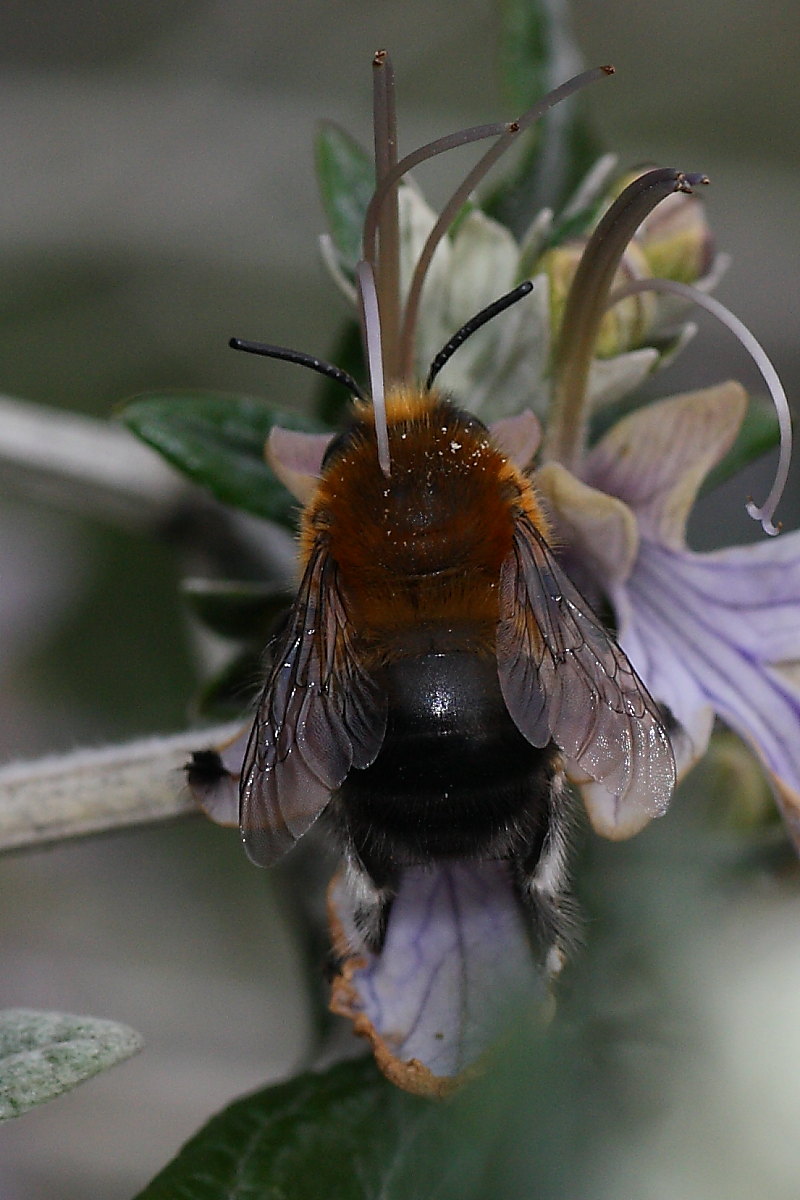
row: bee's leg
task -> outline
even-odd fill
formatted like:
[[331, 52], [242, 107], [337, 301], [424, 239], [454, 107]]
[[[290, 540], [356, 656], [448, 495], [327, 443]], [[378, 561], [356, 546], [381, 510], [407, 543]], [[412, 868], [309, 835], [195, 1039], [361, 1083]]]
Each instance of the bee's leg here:
[[558, 770], [552, 778], [549, 795], [547, 828], [541, 848], [529, 856], [521, 855], [512, 861], [516, 886], [526, 912], [534, 948], [549, 980], [555, 979], [564, 965], [568, 952], [576, 942], [577, 921], [574, 903], [568, 893], [568, 878], [567, 863], [570, 825], [569, 796], [563, 771]]
[[383, 945], [389, 914], [396, 890], [389, 872], [368, 871], [355, 851], [351, 850], [345, 857], [345, 865], [347, 888], [351, 899], [354, 925], [364, 948], [373, 953], [379, 953]]
[[347, 934], [352, 943], [352, 950], [356, 952], [364, 950], [377, 954], [382, 948], [390, 910], [399, 882], [397, 868], [382, 847], [369, 841], [370, 827], [362, 823], [353, 823], [351, 812], [340, 793], [333, 797], [325, 818], [332, 836], [338, 844], [344, 874], [349, 916]]

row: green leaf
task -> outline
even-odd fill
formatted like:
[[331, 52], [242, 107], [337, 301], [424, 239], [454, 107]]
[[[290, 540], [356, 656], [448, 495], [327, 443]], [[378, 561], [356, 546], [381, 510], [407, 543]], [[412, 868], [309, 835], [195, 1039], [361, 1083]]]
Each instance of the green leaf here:
[[[536, 126], [533, 140], [507, 178], [493, 190], [483, 205], [485, 211], [508, 226], [520, 238], [536, 213], [544, 207], [559, 209], [598, 156], [598, 144], [580, 110], [580, 100], [571, 97], [554, 108]], [[566, 8], [560, 0], [501, 0], [500, 55], [502, 86], [516, 117], [567, 78], [564, 63], [578, 65], [580, 57], [568, 26]]]
[[213, 720], [223, 721], [240, 719], [245, 721], [257, 694], [263, 685], [266, 674], [264, 663], [264, 645], [257, 650], [250, 648], [236, 655], [206, 683], [202, 687], [194, 698], [192, 704], [192, 715]]
[[[564, 219], [559, 217], [555, 219], [549, 236], [542, 247], [541, 254], [566, 242], [573, 239], [578, 239], [588, 236], [592, 228], [608, 204], [607, 197], [602, 195], [592, 203]], [[593, 150], [591, 158], [586, 163], [587, 171], [594, 163], [598, 156]]]
[[128, 1058], [141, 1048], [142, 1041], [139, 1035], [127, 1026], [109, 1020], [58, 1013], [18, 1009], [0, 1011], [0, 1120], [6, 1120], [50, 1100], [96, 1074]]
[[780, 440], [778, 417], [771, 402], [760, 397], [751, 400], [737, 438], [728, 454], [707, 476], [701, 490], [701, 495], [709, 492], [739, 472], [752, 462], [777, 446]]
[[396, 1197], [400, 1195], [433, 1196], [434, 1181], [419, 1177], [413, 1192], [409, 1187], [410, 1171], [418, 1138], [428, 1126], [435, 1110], [431, 1103], [399, 1092], [381, 1076], [370, 1058], [338, 1064], [323, 1073], [306, 1074], [239, 1100], [209, 1122], [135, 1200], [176, 1200], [178, 1196], [201, 1200], [361, 1200]]
[[318, 133], [315, 146], [316, 171], [323, 205], [334, 244], [339, 253], [343, 269], [352, 273], [361, 254], [362, 229], [367, 206], [374, 188], [374, 168], [369, 156], [349, 134], [331, 122], [323, 122]]
[[267, 642], [276, 618], [285, 611], [294, 599], [296, 591], [280, 584], [208, 579], [190, 578], [183, 581], [181, 591], [188, 606], [195, 616], [219, 636], [235, 640]]
[[553, 64], [553, 34], [558, 18], [554, 16], [552, 0], [501, 0], [499, 49], [501, 82], [504, 94], [515, 110], [523, 111], [553, 86], [550, 82]]
[[273, 424], [296, 430], [320, 432], [320, 423], [295, 412], [277, 409], [264, 400], [221, 393], [176, 393], [154, 393], [136, 398], [121, 413], [123, 422], [139, 437], [195, 482], [211, 491], [220, 501], [289, 527], [294, 527], [298, 503], [272, 473], [264, 458], [264, 447]]
[[219, 636], [240, 644], [227, 662], [205, 682], [193, 701], [193, 714], [220, 720], [241, 717], [251, 705], [255, 694], [262, 685], [266, 674], [265, 649], [295, 597], [295, 592], [284, 585], [191, 578], [182, 583], [183, 596], [194, 615]]
[[[609, 1145], [639, 1146], [650, 1125], [658, 1122], [665, 1070], [658, 1057], [647, 1075], [641, 1070], [651, 1043], [663, 1046], [667, 1037], [649, 1008], [636, 1012], [640, 999], [620, 1008], [618, 993], [607, 996], [609, 962], [598, 953], [594, 966], [585, 963], [577, 972], [578, 995], [564, 1018], [546, 1027], [526, 1013], [512, 1030], [506, 1029], [486, 1071], [447, 1100], [438, 1102], [408, 1096], [381, 1078], [371, 1058], [341, 1063], [320, 1074], [307, 1074], [240, 1100], [209, 1122], [135, 1200], [430, 1200], [560, 1200], [597, 1195], [598, 1169], [602, 1171]], [[621, 964], [611, 975], [618, 981]]]

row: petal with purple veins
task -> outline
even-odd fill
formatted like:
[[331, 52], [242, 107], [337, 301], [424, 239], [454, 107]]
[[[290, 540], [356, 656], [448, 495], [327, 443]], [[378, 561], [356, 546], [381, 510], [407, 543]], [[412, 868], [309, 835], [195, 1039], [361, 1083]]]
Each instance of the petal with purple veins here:
[[660, 401], [640, 409], [618, 422], [587, 456], [582, 475], [587, 483], [624, 501], [634, 510], [643, 536], [676, 548], [683, 547], [686, 522], [700, 487], [709, 470], [721, 460], [735, 440], [746, 409], [746, 394], [737, 382], [727, 383]]
[[656, 702], [667, 706], [675, 722], [675, 728], [669, 727], [679, 780], [705, 753], [714, 724], [714, 709], [697, 681], [685, 671], [682, 657], [676, 656], [668, 631], [660, 627], [651, 628], [632, 617], [630, 595], [623, 586], [610, 594], [617, 619], [619, 643]]
[[341, 875], [334, 879], [329, 897], [334, 943], [344, 962], [333, 986], [332, 1009], [353, 1019], [355, 1031], [369, 1038], [379, 1065], [389, 1078], [407, 1090], [434, 1095], [446, 1093], [502, 1035], [505, 1017], [522, 1005], [546, 999], [545, 979], [536, 965], [520, 904], [514, 891], [507, 863], [452, 861], [427, 869], [418, 866], [406, 869], [390, 912], [384, 944], [379, 956], [350, 950], [355, 941], [351, 900]]
[[643, 540], [635, 569], [626, 587], [630, 602], [621, 634], [623, 643], [638, 658], [637, 667], [656, 699], [666, 703], [682, 725], [690, 712], [705, 703], [755, 748], [778, 784], [785, 806], [800, 809], [800, 683], [784, 668], [800, 651], [800, 533], [753, 547], [737, 548], [706, 555], [674, 550]]

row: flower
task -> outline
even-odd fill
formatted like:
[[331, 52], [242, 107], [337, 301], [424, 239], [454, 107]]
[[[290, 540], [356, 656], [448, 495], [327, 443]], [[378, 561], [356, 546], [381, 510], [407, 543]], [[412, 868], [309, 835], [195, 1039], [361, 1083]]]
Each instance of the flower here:
[[[592, 447], [588, 435], [590, 414], [604, 404], [628, 394], [692, 334], [673, 325], [686, 312], [686, 281], [698, 282], [698, 303], [725, 265], [711, 256], [711, 241], [694, 187], [705, 179], [656, 170], [633, 175], [590, 236], [547, 250], [553, 214], [536, 217], [521, 245], [500, 225], [474, 206], [435, 248], [420, 306], [413, 361], [419, 378], [450, 331], [520, 279], [522, 264], [536, 265], [533, 297], [479, 331], [447, 365], [446, 383], [461, 403], [486, 419], [518, 413], [523, 404], [545, 419], [544, 441], [533, 479], [549, 508], [558, 547], [573, 577], [593, 601], [613, 611], [618, 640], [668, 720], [678, 767], [684, 773], [705, 752], [716, 714], [753, 746], [772, 777], [787, 824], [800, 849], [800, 569], [800, 533], [755, 546], [696, 555], [685, 546], [686, 521], [704, 479], [730, 450], [745, 416], [747, 396], [734, 381], [645, 405], [621, 420]], [[542, 996], [543, 978], [533, 970], [516, 899], [503, 863], [453, 863], [404, 872], [380, 955], [360, 948], [351, 897], [337, 878], [328, 897], [334, 942], [342, 962], [331, 1005], [368, 1038], [386, 1075], [410, 1090], [441, 1094], [487, 1045], [503, 997]], [[399, 196], [401, 297], [437, 219], [414, 188], [402, 187]], [[574, 773], [596, 831], [610, 838], [630, 837], [652, 819], [652, 810], [618, 807], [601, 786]], [[672, 277], [683, 308], [646, 294], [651, 268]]]
[[[686, 546], [686, 521], [702, 483], [730, 449], [744, 420], [747, 397], [735, 382], [641, 405], [593, 443], [590, 428], [600, 409], [633, 394], [649, 374], [670, 361], [694, 331], [686, 316], [693, 300], [700, 304], [725, 265], [712, 244], [695, 187], [704, 179], [669, 171], [638, 172], [609, 186], [612, 161], [600, 160], [562, 212], [540, 211], [519, 239], [468, 196], [494, 155], [558, 99], [604, 73], [602, 69], [572, 79], [511, 125], [463, 131], [415, 152], [382, 177], [365, 213], [364, 257], [377, 278], [377, 304], [387, 335], [388, 380], [421, 381], [443, 343], [504, 292], [517, 297], [511, 310], [475, 330], [441, 368], [441, 387], [488, 423], [495, 444], [518, 468], [529, 468], [549, 512], [561, 561], [592, 603], [612, 613], [619, 641], [668, 719], [678, 767], [684, 773], [705, 751], [717, 715], [754, 748], [770, 775], [791, 836], [800, 844], [800, 532], [752, 546], [696, 554]], [[547, 1009], [549, 986], [564, 962], [560, 944], [538, 962], [508, 862], [444, 859], [402, 869], [379, 950], [366, 948], [359, 930], [358, 899], [338, 873], [328, 889], [329, 919], [338, 965], [330, 1005], [370, 1041], [383, 1072], [402, 1087], [427, 1094], [444, 1095], [483, 1058], [508, 1013]], [[151, 418], [140, 406], [138, 432], [190, 475], [260, 516], [286, 520], [286, 504], [275, 500], [275, 478], [255, 501], [252, 493], [267, 471], [259, 457], [271, 419], [251, 401], [238, 404], [237, 420], [227, 425], [228, 399], [205, 397], [197, 424], [173, 440], [142, 432]], [[125, 819], [132, 820], [131, 794], [145, 817], [182, 811], [171, 782], [186, 753], [184, 737], [74, 758], [66, 769], [75, 827], [85, 830], [83, 804], [127, 792]], [[228, 728], [206, 734], [215, 750], [194, 752], [189, 785], [214, 821], [236, 824], [240, 775], [248, 733]], [[438, 152], [492, 134], [497, 144], [438, 216], [404, 177], [409, 168]], [[303, 504], [313, 495], [330, 434], [306, 434], [273, 426], [266, 453], [274, 473]], [[633, 835], [654, 816], [653, 806], [631, 804], [621, 812], [603, 789], [571, 768], [596, 831], [612, 839]], [[61, 760], [6, 779], [27, 811], [32, 785], [52, 798], [54, 777], [64, 784], [65, 764]], [[324, 244], [327, 263], [346, 296], [357, 299], [355, 259], [346, 252], [345, 239]], [[262, 630], [269, 589], [240, 595], [239, 623], [254, 620]], [[43, 836], [57, 836], [58, 821], [48, 814]], [[530, 295], [513, 289], [526, 275], [534, 278]], [[309, 785], [328, 798], [332, 789], [319, 778]], [[372, 385], [376, 408], [383, 382], [375, 372]], [[296, 639], [316, 632], [310, 615]], [[375, 126], [388, 148], [395, 131]], [[273, 357], [299, 357], [262, 346]]]
[[800, 532], [761, 543], [700, 554], [686, 548], [686, 522], [704, 478], [729, 450], [744, 417], [747, 397], [738, 384], [730, 383], [652, 403], [621, 420], [583, 457], [573, 474], [554, 461], [537, 473], [537, 484], [550, 501], [554, 517], [583, 576], [613, 604], [620, 642], [653, 695], [674, 717], [672, 736], [680, 772], [684, 772], [706, 751], [715, 713], [755, 749], [772, 778], [790, 834], [800, 849], [800, 681], [795, 668], [800, 652]]
[[[361, 302], [376, 422], [385, 387], [431, 379], [489, 424], [496, 443], [517, 468], [528, 468], [549, 512], [562, 565], [591, 602], [612, 611], [619, 641], [667, 720], [679, 769], [685, 771], [705, 750], [716, 713], [753, 746], [772, 775], [788, 823], [800, 839], [800, 678], [800, 548], [797, 533], [759, 546], [696, 555], [685, 546], [686, 520], [704, 478], [730, 449], [744, 418], [747, 397], [735, 382], [639, 406], [592, 445], [592, 419], [602, 407], [629, 396], [656, 367], [669, 361], [693, 332], [685, 317], [692, 301], [724, 314], [706, 295], [724, 263], [715, 258], [695, 190], [706, 178], [661, 168], [634, 175], [604, 212], [599, 202], [610, 172], [607, 160], [592, 171], [564, 213], [536, 215], [521, 241], [467, 196], [502, 147], [554, 101], [604, 72], [576, 76], [510, 126], [484, 127], [440, 139], [384, 171], [365, 210], [362, 262], [347, 256], [352, 236], [325, 243], [325, 259], [346, 295]], [[509, 863], [441, 858], [400, 868], [380, 947], [359, 932], [372, 884], [358, 863], [336, 876], [328, 896], [331, 933], [339, 967], [332, 989], [332, 1006], [368, 1038], [386, 1075], [409, 1090], [440, 1096], [475, 1065], [493, 1042], [502, 1015], [532, 1001], [541, 1013], [565, 948], [554, 938], [543, 962], [536, 958]], [[499, 140], [437, 217], [403, 175], [433, 153], [489, 135]], [[249, 759], [248, 789], [260, 784], [281, 758], [276, 747], [292, 713], [271, 714], [274, 695], [300, 695], [306, 683], [293, 684], [293, 657], [317, 630], [306, 584], [306, 609], [293, 608], [294, 623], [268, 699], [270, 721], [258, 735], [275, 758]], [[271, 468], [303, 504], [314, 497], [329, 437], [273, 428], [266, 451]], [[634, 835], [661, 809], [643, 789], [625, 803], [568, 761], [567, 773], [581, 789], [594, 829], [611, 839]], [[224, 821], [233, 818], [245, 739], [239, 738], [211, 755], [197, 755], [188, 779], [211, 815]], [[311, 825], [335, 788], [312, 751], [308, 754], [296, 823], [273, 824], [285, 837], [262, 840], [264, 862]], [[544, 867], [559, 879], [544, 888], [556, 909], [561, 903], [562, 836], [550, 825]], [[355, 380], [318, 360], [273, 347], [254, 347], [274, 357], [293, 357], [361, 392]], [[575, 755], [604, 743], [595, 733], [604, 700], [594, 700]], [[395, 143], [388, 102], [376, 106], [376, 142]], [[574, 706], [560, 692], [546, 735], [558, 741], [557, 721]], [[563, 579], [553, 604], [577, 605]], [[531, 642], [545, 643], [543, 627], [533, 611]], [[502, 292], [512, 307], [488, 321]], [[388, 478], [390, 462], [386, 440], [377, 458]], [[577, 641], [560, 650], [562, 665], [572, 660]], [[774, 506], [777, 485], [763, 511], [766, 529]], [[789, 436], [785, 436], [779, 474], [785, 473]], [[278, 784], [268, 802], [281, 813]], [[772, 388], [785, 427], [785, 402]], [[311, 684], [300, 709], [311, 711]], [[514, 287], [533, 274], [533, 289]], [[470, 336], [449, 340], [466, 324]]]
[[[613, 607], [620, 642], [655, 699], [672, 715], [671, 735], [681, 774], [705, 753], [716, 714], [756, 750], [769, 773], [790, 835], [800, 850], [800, 627], [800, 532], [754, 545], [699, 554], [685, 547], [686, 521], [704, 479], [732, 445], [745, 414], [746, 396], [739, 384], [732, 382], [652, 403], [621, 420], [583, 457], [575, 474], [553, 460], [538, 469], [534, 480], [550, 507], [560, 544], [567, 549], [570, 566], [588, 593], [607, 599]], [[369, 1038], [382, 1069], [401, 1086], [428, 1094], [443, 1094], [491, 1042], [501, 1013], [543, 997], [543, 978], [534, 971], [513, 891], [499, 864], [454, 863], [430, 872], [408, 872], [398, 893], [382, 955], [346, 952], [353, 917], [347, 892], [335, 881], [329, 899], [335, 944], [343, 958], [333, 992], [332, 1008], [353, 1020], [356, 1031]], [[598, 832], [615, 839], [636, 833], [650, 818], [647, 812], [620, 825], [594, 784], [583, 785], [590, 818]]]
[[355, 1032], [369, 1040], [379, 1066], [391, 1080], [407, 1090], [426, 1095], [444, 1096], [468, 1074], [503, 1026], [503, 1017], [546, 1001], [546, 984], [532, 957], [528, 933], [506, 862], [441, 862], [434, 871], [415, 866], [405, 871], [393, 906], [381, 954], [352, 950], [357, 945], [352, 898], [339, 875], [332, 881], [328, 902], [334, 949], [340, 956], [340, 967], [332, 986], [331, 1009], [353, 1021]]

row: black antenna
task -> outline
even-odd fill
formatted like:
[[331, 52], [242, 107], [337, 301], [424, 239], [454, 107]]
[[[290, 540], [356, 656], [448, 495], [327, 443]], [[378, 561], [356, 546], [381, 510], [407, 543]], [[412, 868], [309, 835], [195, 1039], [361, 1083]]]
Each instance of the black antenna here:
[[308, 368], [347, 387], [353, 395], [364, 401], [367, 399], [362, 390], [349, 373], [334, 365], [306, 353], [278, 346], [247, 341], [237, 338], [231, 338], [228, 344], [231, 348], [267, 357], [291, 362]]
[[458, 348], [478, 329], [531, 292], [534, 286], [530, 280], [526, 280], [511, 291], [489, 305], [474, 316], [455, 333], [433, 360], [425, 384], [426, 391], [431, 388], [433, 381]]

